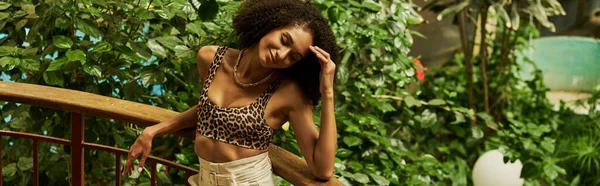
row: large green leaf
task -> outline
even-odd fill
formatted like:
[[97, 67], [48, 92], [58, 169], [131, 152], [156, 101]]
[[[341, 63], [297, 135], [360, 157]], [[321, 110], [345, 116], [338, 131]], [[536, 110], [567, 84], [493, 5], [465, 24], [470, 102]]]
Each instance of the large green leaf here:
[[478, 115], [477, 116], [484, 120], [484, 123], [490, 128], [496, 130], [498, 130], [498, 124], [494, 121], [493, 117], [488, 114], [484, 112], [480, 112], [476, 114]]
[[56, 35], [58, 36], [53, 36], [53, 42], [56, 47], [61, 48], [71, 48], [73, 44], [73, 41], [68, 37], [60, 35]]
[[464, 115], [458, 112], [455, 112], [455, 116], [456, 120], [449, 124], [458, 124], [466, 122]]
[[202, 23], [204, 27], [206, 27], [208, 31], [213, 31], [211, 32], [217, 31], [221, 28], [216, 24], [212, 22], [204, 22]]
[[21, 6], [22, 10], [23, 10], [28, 14], [30, 14], [26, 17], [28, 18], [37, 18], [36, 12], [35, 11], [36, 5], [30, 4], [22, 4]]
[[39, 71], [40, 65], [39, 60], [31, 59], [20, 59], [20, 66], [22, 70], [27, 71], [33, 72], [38, 71]]
[[359, 171], [363, 169], [364, 168], [362, 164], [358, 161], [354, 160], [351, 160], [348, 164], [349, 167], [356, 171]]
[[189, 23], [187, 24], [186, 25], [186, 31], [189, 32], [193, 33], [199, 36], [205, 36], [206, 34], [202, 28], [202, 26], [196, 23]]
[[177, 45], [179, 46], [176, 46], [174, 50], [175, 50], [176, 53], [175, 54], [176, 56], [183, 59], [187, 59], [189, 62], [189, 59], [194, 58], [196, 55], [196, 53], [187, 47], [182, 45]]
[[169, 10], [159, 9], [155, 10], [154, 10], [160, 17], [166, 20], [168, 20], [172, 19], [175, 15], [174, 13]]
[[550, 153], [554, 153], [555, 149], [555, 140], [551, 138], [547, 137], [545, 137], [543, 141], [541, 143], [541, 147], [545, 150]]
[[19, 162], [18, 160], [17, 167], [22, 171], [27, 171], [33, 168], [33, 158], [29, 157], [19, 157]]
[[11, 3], [5, 2], [0, 2], [0, 10], [4, 10], [8, 9], [11, 5]]
[[422, 118], [421, 127], [424, 128], [428, 128], [434, 126], [437, 122], [437, 117], [436, 113], [433, 113], [427, 109], [425, 110], [424, 110], [422, 114]]
[[93, 52], [100, 53], [107, 52], [111, 51], [113, 49], [111, 44], [107, 42], [101, 41], [93, 45], [92, 53]]
[[86, 62], [86, 55], [83, 51], [79, 50], [71, 50], [66, 53], [67, 58], [71, 61], [79, 61], [83, 66]]
[[[0, 12], [0, 21], [1, 21], [9, 17], [10, 17], [10, 13], [4, 12]], [[5, 21], [4, 23], [6, 23]]]
[[143, 71], [140, 75], [141, 81], [142, 79], [142, 84], [146, 86], [151, 85], [163, 83], [167, 80], [166, 79], [165, 75], [163, 72], [150, 70], [145, 70], [147, 71]]
[[0, 30], [3, 29], [7, 22], [3, 21], [0, 21]]
[[161, 172], [163, 171], [159, 172], [158, 171], [157, 175], [159, 179], [162, 183], [163, 184], [167, 185], [172, 184], [172, 182], [169, 177], [164, 173], [166, 172]]
[[368, 176], [364, 174], [360, 173], [356, 173], [352, 175], [348, 178], [350, 178], [360, 183], [361, 183], [365, 184], [370, 182], [370, 180]]
[[146, 44], [148, 48], [153, 52], [151, 53], [161, 59], [167, 57], [167, 54], [164, 48], [153, 39], [149, 40], [148, 41]]
[[152, 52], [146, 44], [141, 42], [132, 42], [134, 43], [130, 43], [133, 50], [137, 55], [145, 60], [147, 60], [152, 56]]
[[11, 163], [3, 167], [2, 168], [2, 176], [5, 177], [11, 177], [15, 175], [17, 171], [17, 164], [15, 163]]
[[372, 0], [364, 0], [361, 5], [362, 6], [368, 9], [369, 10], [376, 12], [380, 11], [381, 10], [381, 6], [374, 1]]
[[554, 166], [549, 166], [545, 168], [544, 167], [544, 171], [543, 169], [545, 175], [549, 177], [549, 178], [553, 180], [557, 178], [559, 175], [558, 171], [557, 170], [552, 167]]
[[172, 50], [175, 50], [175, 47], [178, 45], [183, 45], [183, 41], [180, 39], [174, 36], [168, 36], [164, 37], [160, 37], [155, 39], [164, 46]]
[[49, 85], [53, 85], [57, 86], [64, 87], [64, 80], [63, 73], [59, 71], [48, 71], [43, 73], [43, 78], [45, 82]]
[[27, 24], [28, 20], [29, 19], [23, 19], [21, 20], [15, 24], [15, 30], [18, 31], [20, 30]]
[[98, 38], [100, 37], [102, 33], [101, 32], [94, 24], [89, 21], [85, 20], [78, 20], [76, 24], [78, 29], [82, 32], [93, 37]]
[[361, 7], [364, 5], [362, 5], [358, 2], [354, 0], [348, 0], [348, 2], [352, 5], [356, 7]]
[[409, 108], [415, 106], [419, 107], [421, 106], [421, 102], [413, 97], [411, 96], [407, 96], [404, 100], [404, 101]]
[[154, 14], [150, 11], [146, 9], [143, 7], [139, 7], [136, 11], [134, 15], [135, 15], [135, 17], [141, 20], [147, 20], [152, 19], [154, 18]]
[[[10, 126], [12, 129], [23, 130], [27, 129], [30, 125], [30, 121], [29, 121], [24, 118], [18, 118], [11, 121], [10, 122]], [[12, 113], [15, 115], [19, 115], [20, 114]]]
[[336, 154], [337, 157], [344, 158], [350, 156], [353, 152], [350, 150], [343, 148], [338, 148]]
[[570, 186], [576, 186], [580, 185], [580, 181], [581, 179], [580, 175], [577, 175], [571, 182], [569, 185]]
[[480, 128], [476, 126], [472, 127], [471, 126], [472, 136], [473, 137], [476, 139], [481, 139], [484, 135], [484, 134], [481, 128]]
[[63, 29], [67, 29], [68, 27], [72, 26], [71, 21], [65, 18], [61, 17], [57, 18], [54, 22], [54, 25], [59, 28]]
[[96, 65], [94, 65], [84, 64], [83, 67], [84, 72], [90, 75], [98, 77], [102, 77], [102, 70], [100, 66]]
[[178, 153], [179, 154], [175, 154], [175, 155], [177, 162], [178, 163], [185, 164], [189, 164], [189, 161], [184, 154]]
[[36, 56], [39, 49], [40, 48], [26, 48], [22, 50], [20, 54], [22, 56], [28, 57], [31, 56]]
[[118, 133], [113, 133], [113, 139], [114, 139], [116, 144], [119, 146], [124, 146], [124, 138]]
[[20, 63], [21, 62], [20, 59], [16, 58], [8, 57], [4, 57], [0, 58], [0, 66], [2, 67], [6, 67], [7, 65], [18, 66]]
[[47, 71], [52, 71], [61, 70], [66, 64], [70, 62], [68, 59], [69, 58], [62, 57], [64, 58], [57, 59], [52, 61], [46, 70]]
[[17, 54], [17, 49], [16, 47], [6, 46], [0, 46], [0, 57], [5, 56], [16, 56]]
[[369, 174], [373, 180], [378, 184], [376, 185], [385, 186], [386, 186], [390, 184], [390, 180], [389, 182], [386, 178], [379, 175], [373, 174]]
[[347, 136], [343, 138], [344, 143], [349, 146], [351, 147], [353, 146], [357, 146], [362, 144], [362, 140], [359, 138], [355, 136]]
[[444, 100], [440, 99], [435, 99], [431, 100], [427, 103], [430, 105], [435, 106], [439, 106], [444, 105], [447, 103]]

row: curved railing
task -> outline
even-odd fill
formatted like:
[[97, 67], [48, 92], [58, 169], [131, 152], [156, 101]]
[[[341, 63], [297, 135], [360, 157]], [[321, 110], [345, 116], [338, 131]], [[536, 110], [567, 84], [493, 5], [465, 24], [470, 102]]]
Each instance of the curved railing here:
[[[133, 123], [142, 127], [150, 126], [175, 116], [177, 112], [153, 106], [104, 96], [78, 91], [31, 84], [0, 82], [0, 101], [14, 102], [67, 111], [71, 112], [72, 139], [68, 140], [40, 135], [7, 131], [0, 131], [0, 136], [10, 136], [33, 139], [34, 177], [34, 185], [38, 186], [37, 149], [37, 141], [44, 141], [71, 146], [72, 185], [76, 186], [83, 185], [83, 160], [83, 149], [95, 149], [115, 153], [117, 157], [115, 162], [116, 170], [120, 170], [120, 155], [127, 155], [127, 150], [90, 143], [85, 143], [83, 139], [84, 119], [85, 115], [114, 119]], [[273, 164], [273, 172], [294, 185], [344, 185], [333, 177], [327, 182], [317, 181], [309, 169], [305, 161], [294, 154], [272, 144], [269, 149], [269, 155]], [[149, 156], [147, 161], [151, 166], [151, 184], [156, 185], [156, 163], [163, 164], [186, 172], [186, 178], [199, 171], [153, 156]], [[176, 132], [175, 134], [189, 139], [193, 139], [196, 131], [190, 128]], [[120, 174], [116, 173], [116, 178], [120, 181]], [[0, 175], [0, 186], [3, 181]], [[121, 185], [118, 180], [116, 185]]]

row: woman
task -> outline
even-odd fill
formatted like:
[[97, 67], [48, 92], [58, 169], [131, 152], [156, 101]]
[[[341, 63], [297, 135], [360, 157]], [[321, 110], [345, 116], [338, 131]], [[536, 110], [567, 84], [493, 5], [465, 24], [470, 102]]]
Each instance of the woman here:
[[[316, 8], [310, 4], [297, 0], [246, 0], [233, 20], [233, 26], [240, 39], [241, 50], [215, 46], [204, 46], [198, 51], [197, 60], [198, 71], [204, 82], [198, 105], [193, 107], [171, 119], [145, 129], [131, 147], [128, 159], [124, 167], [123, 174], [132, 174], [134, 160], [141, 156], [137, 171], [141, 172], [142, 168], [151, 149], [151, 142], [154, 137], [177, 131], [185, 128], [196, 127], [195, 149], [200, 161], [200, 174], [189, 179], [191, 184], [200, 185], [250, 185], [273, 185], [271, 164], [267, 153], [274, 131], [280, 129], [284, 123], [289, 121], [294, 130], [300, 149], [311, 171], [317, 179], [328, 180], [332, 177], [337, 136], [333, 97], [333, 87], [338, 51], [334, 36], [327, 22]], [[317, 104], [322, 99], [320, 133], [316, 128], [313, 119], [312, 106]]]

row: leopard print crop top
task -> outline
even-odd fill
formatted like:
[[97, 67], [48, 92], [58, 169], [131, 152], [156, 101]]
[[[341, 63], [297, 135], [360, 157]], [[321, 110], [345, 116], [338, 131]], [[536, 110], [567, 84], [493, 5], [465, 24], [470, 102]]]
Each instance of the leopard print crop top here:
[[210, 85], [221, 63], [222, 59], [228, 47], [219, 47], [216, 53], [212, 64], [209, 69], [209, 73], [203, 85], [203, 89], [199, 98], [197, 114], [198, 118], [197, 127], [197, 132], [201, 135], [222, 142], [250, 149], [261, 150], [267, 149], [272, 139], [274, 131], [267, 123], [264, 111], [269, 100], [283, 79], [279, 78], [272, 84], [252, 103], [243, 107], [229, 108], [223, 108], [216, 105], [209, 100], [207, 92]]

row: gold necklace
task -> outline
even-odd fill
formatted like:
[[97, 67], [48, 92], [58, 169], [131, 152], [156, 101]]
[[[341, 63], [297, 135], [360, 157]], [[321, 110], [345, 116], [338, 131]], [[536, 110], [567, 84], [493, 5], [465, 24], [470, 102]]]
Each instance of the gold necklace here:
[[270, 79], [273, 74], [273, 71], [266, 77], [259, 81], [254, 83], [248, 83], [248, 84], [240, 82], [238, 79], [237, 74], [237, 69], [241, 60], [242, 53], [245, 51], [243, 49], [238, 56], [238, 58], [234, 67], [234, 79], [237, 84], [243, 87], [254, 87], [259, 85], [265, 82]]

